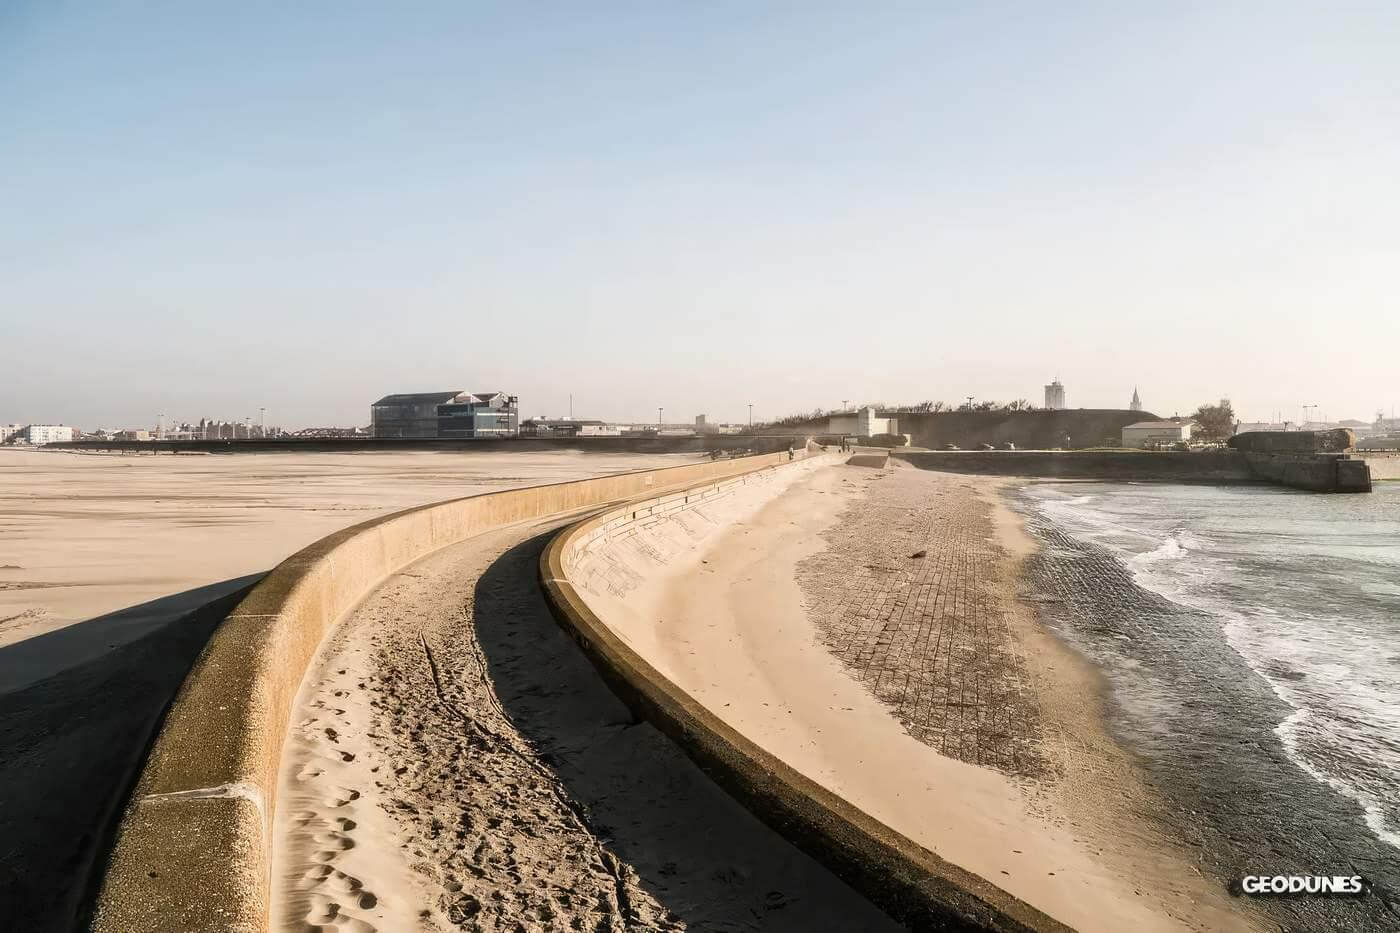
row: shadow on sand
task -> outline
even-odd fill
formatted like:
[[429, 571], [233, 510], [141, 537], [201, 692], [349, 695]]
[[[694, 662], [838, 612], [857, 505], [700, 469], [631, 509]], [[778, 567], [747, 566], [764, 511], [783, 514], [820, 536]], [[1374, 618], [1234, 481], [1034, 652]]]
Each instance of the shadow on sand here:
[[255, 574], [204, 586], [97, 617], [0, 648], [0, 930], [67, 931], [83, 925], [120, 814], [165, 711], [213, 630], [240, 598], [263, 576]]
[[481, 576], [474, 592], [477, 635], [493, 686], [508, 717], [583, 808], [601, 841], [637, 874], [638, 881], [676, 919], [696, 929], [869, 930], [900, 929], [891, 920], [820, 865], [769, 829], [706, 777], [671, 741], [647, 723], [638, 723], [551, 616], [537, 583], [538, 559], [551, 533], [513, 547]]

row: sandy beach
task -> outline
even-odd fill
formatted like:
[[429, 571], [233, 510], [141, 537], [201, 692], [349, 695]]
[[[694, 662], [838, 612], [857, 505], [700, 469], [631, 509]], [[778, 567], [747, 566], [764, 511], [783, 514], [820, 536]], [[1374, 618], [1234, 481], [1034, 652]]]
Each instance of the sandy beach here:
[[403, 507], [491, 490], [690, 461], [691, 455], [598, 455], [569, 452], [482, 454], [458, 452], [209, 455], [110, 455], [0, 448], [0, 801], [0, 926], [35, 931], [74, 929], [94, 863], [160, 717], [209, 635], [242, 591], [289, 554], [335, 530]]
[[103, 614], [196, 587], [266, 571], [294, 551], [338, 529], [402, 508], [486, 491], [694, 461], [696, 455], [585, 454], [575, 451], [511, 453], [434, 452], [200, 455], [126, 455], [0, 448], [0, 647]]
[[599, 553], [592, 567], [581, 567], [590, 603], [645, 657], [724, 719], [805, 773], [933, 851], [1081, 930], [1254, 929], [1260, 924], [1155, 827], [1160, 804], [1104, 729], [1097, 673], [1040, 626], [1018, 568], [1032, 545], [998, 493], [1002, 480], [932, 473], [899, 466], [881, 471], [842, 466], [795, 474], [788, 488], [752, 488], [666, 522]]
[[499, 529], [436, 553], [390, 578], [335, 630], [309, 670], [295, 709], [280, 778], [274, 851], [274, 929], [421, 930], [894, 930], [888, 918], [726, 796], [664, 736], [632, 717], [550, 615], [535, 578], [546, 538], [563, 519]]

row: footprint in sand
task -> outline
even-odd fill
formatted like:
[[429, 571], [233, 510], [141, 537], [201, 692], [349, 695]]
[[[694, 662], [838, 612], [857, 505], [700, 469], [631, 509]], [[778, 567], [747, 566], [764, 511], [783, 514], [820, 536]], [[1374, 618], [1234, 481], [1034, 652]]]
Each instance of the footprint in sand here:
[[315, 886], [321, 883], [335, 871], [330, 865], [322, 864], [311, 866], [302, 876], [304, 882], [311, 886]]
[[341, 933], [377, 933], [377, 928], [366, 922], [358, 919], [342, 918], [341, 922], [334, 928]]
[[346, 895], [358, 895], [362, 888], [362, 883], [359, 879], [340, 871], [332, 871], [326, 880], [326, 885]]
[[355, 841], [342, 833], [332, 831], [326, 831], [313, 834], [312, 838], [319, 845], [344, 851], [355, 847]]
[[360, 798], [360, 792], [353, 789], [341, 787], [336, 787], [331, 790], [330, 795], [325, 799], [325, 804], [330, 807], [337, 808], [342, 807]]
[[337, 902], [320, 895], [312, 895], [311, 900], [312, 906], [306, 916], [306, 921], [313, 925], [325, 925], [335, 922], [340, 912], [340, 906]]
[[297, 780], [302, 781], [312, 780], [318, 778], [324, 774], [324, 770], [314, 765], [305, 765], [299, 771], [296, 776]]
[[357, 878], [339, 871], [336, 871], [326, 879], [325, 884], [342, 895], [347, 900], [353, 901], [360, 909], [367, 910], [374, 908], [378, 903], [378, 897], [370, 891], [364, 890], [362, 882]]

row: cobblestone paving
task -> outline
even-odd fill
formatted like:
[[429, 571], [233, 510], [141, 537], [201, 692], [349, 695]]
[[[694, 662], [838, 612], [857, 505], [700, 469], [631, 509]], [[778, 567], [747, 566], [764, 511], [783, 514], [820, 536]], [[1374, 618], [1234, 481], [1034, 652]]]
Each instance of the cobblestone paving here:
[[948, 756], [1015, 775], [1040, 776], [1048, 767], [1038, 745], [1038, 713], [1020, 652], [1006, 621], [1006, 607], [997, 589], [1003, 582], [1005, 555], [992, 537], [991, 507], [977, 497], [965, 478], [908, 469], [894, 469], [877, 474], [853, 474], [850, 485], [870, 484], [864, 496], [856, 498], [824, 536], [826, 550], [799, 563], [796, 574], [807, 609], [825, 643], [853, 675], [890, 708], [910, 734]]

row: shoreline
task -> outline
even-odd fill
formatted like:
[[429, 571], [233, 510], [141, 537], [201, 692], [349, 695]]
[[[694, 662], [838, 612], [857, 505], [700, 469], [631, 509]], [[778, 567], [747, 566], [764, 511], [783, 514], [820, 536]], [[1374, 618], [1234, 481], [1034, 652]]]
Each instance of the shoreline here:
[[[1037, 501], [1060, 502], [1054, 492], [1005, 496], [1041, 548], [1025, 560], [1034, 589], [1053, 598], [1036, 604], [1056, 638], [1073, 653], [1091, 658], [1113, 689], [1104, 702], [1105, 723], [1151, 791], [1146, 815], [1219, 886], [1249, 874], [1359, 874], [1376, 884], [1375, 894], [1359, 898], [1296, 898], [1235, 901], [1278, 928], [1355, 930], [1388, 929], [1396, 923], [1392, 892], [1400, 869], [1395, 849], [1376, 835], [1362, 802], [1302, 766], [1287, 746], [1286, 728], [1304, 716], [1276, 687], [1280, 678], [1306, 686], [1318, 672], [1243, 653], [1232, 630], [1243, 624], [1233, 613], [1260, 604], [1266, 619], [1291, 619], [1290, 626], [1318, 624], [1309, 612], [1346, 612], [1344, 602], [1320, 603], [1304, 583], [1291, 613], [1283, 596], [1257, 592], [1274, 577], [1267, 565], [1257, 578], [1240, 577], [1257, 558], [1228, 536], [1255, 533], [1262, 526], [1238, 526], [1244, 515], [1259, 514], [1276, 523], [1292, 520], [1276, 508], [1305, 508], [1313, 520], [1346, 521], [1348, 503], [1303, 497], [1284, 490], [1210, 494], [1188, 489], [1119, 489], [1117, 484], [1103, 484], [1082, 501], [1079, 489], [1063, 491], [1067, 510], [1044, 508]], [[1221, 547], [1229, 589], [1199, 604], [1198, 591], [1175, 591], [1173, 573], [1193, 581], [1209, 569], [1214, 547]], [[1176, 560], [1192, 554], [1190, 568], [1136, 562], [1115, 537], [1146, 538], [1144, 554], [1170, 550]], [[1159, 565], [1166, 577], [1139, 575]], [[1261, 495], [1274, 506], [1261, 512]], [[1225, 541], [1210, 538], [1225, 528]]]
[[1101, 852], [1107, 850], [1135, 878], [1146, 879], [1164, 900], [1185, 898], [1189, 902], [1232, 912], [1242, 926], [1266, 922], [1247, 903], [1227, 896], [1227, 879], [1207, 877], [1185, 846], [1171, 839], [1172, 826], [1165, 816], [1173, 804], [1154, 784], [1141, 759], [1112, 733], [1113, 686], [1109, 673], [1054, 630], [1043, 615], [1044, 594], [1036, 592], [1028, 564], [1045, 549], [1028, 531], [1024, 517], [1011, 503], [1027, 481], [1015, 478], [989, 479], [978, 492], [992, 507], [994, 535], [1005, 552], [1008, 568], [1005, 591], [1018, 636], [1030, 649], [1026, 656], [1036, 678], [1048, 686], [1039, 692], [1047, 717], [1046, 728], [1059, 731], [1060, 765], [1064, 776], [1043, 789], [1043, 793], [1071, 818]]
[[[1088, 808], [1064, 809], [1064, 777], [1045, 783], [1014, 773], [1022, 736], [997, 703], [1018, 690], [1015, 680], [982, 710], [972, 712], [955, 695], [938, 701], [939, 690], [974, 691], [979, 700], [991, 672], [959, 661], [985, 633], [975, 624], [960, 632], [959, 612], [981, 600], [975, 571], [986, 545], [1000, 550], [995, 575], [1003, 588], [994, 596], [1012, 611], [1020, 582], [1007, 572], [1030, 539], [1011, 536], [1016, 516], [985, 495], [1005, 483], [977, 477], [836, 467], [796, 480], [788, 490], [763, 502], [700, 508], [702, 523], [673, 520], [639, 534], [594, 568], [580, 567], [591, 605], [639, 652], [714, 713], [802, 772], [910, 838], [1062, 921], [1083, 929], [1249, 929], [1253, 919], [1179, 859], [1154, 852], [1157, 835], [1126, 824], [1105, 829], [1088, 825]], [[834, 653], [819, 618], [830, 600], [850, 602], [855, 615], [895, 597], [902, 618], [918, 598], [884, 592], [904, 572], [890, 567], [909, 558], [910, 534], [957, 541], [947, 555], [929, 548], [926, 563], [974, 574], [968, 583], [950, 578], [949, 630], [937, 632], [946, 683], [921, 683], [921, 673], [876, 659], [869, 671], [855, 673]], [[1117, 756], [1103, 753], [1107, 730], [1082, 728], [1097, 712], [1102, 681], [1086, 692], [1086, 663], [1027, 637], [1024, 652], [1045, 660], [1031, 681], [1038, 701], [1049, 703], [1062, 750], [1048, 753], [1071, 780], [1109, 768], [1108, 790], [1132, 803], [1144, 800]], [[863, 573], [845, 552], [822, 588], [798, 583], [849, 523], [850, 509], [867, 516], [874, 549]], [[914, 532], [909, 509], [872, 500], [871, 486], [904, 481], [921, 497], [938, 487]], [[933, 634], [881, 628], [877, 640], [852, 647], [862, 658], [873, 645], [914, 653], [931, 650]], [[1006, 613], [1018, 634], [1034, 623], [1017, 610]], [[1088, 751], [1070, 749], [1070, 735], [1095, 737]], [[959, 755], [940, 754], [930, 743], [936, 739]], [[1089, 801], [1104, 788], [1085, 786], [1082, 797]], [[984, 755], [1004, 769], [970, 763]], [[1001, 655], [1000, 642], [985, 645], [990, 653]]]

